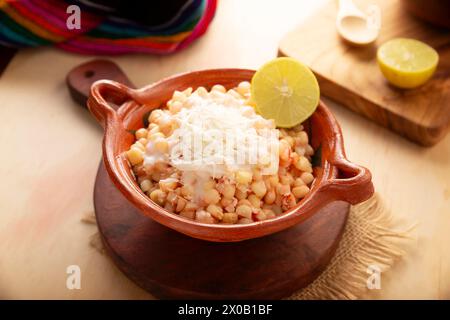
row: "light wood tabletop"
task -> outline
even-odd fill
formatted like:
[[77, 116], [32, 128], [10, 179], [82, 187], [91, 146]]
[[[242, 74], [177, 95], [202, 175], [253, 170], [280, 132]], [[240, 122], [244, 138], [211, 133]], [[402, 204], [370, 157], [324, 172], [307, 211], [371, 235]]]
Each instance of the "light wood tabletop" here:
[[[67, 72], [75, 66], [94, 57], [69, 54], [50, 48], [21, 50], [14, 58], [0, 78], [0, 142], [2, 146], [0, 165], [0, 298], [17, 299], [95, 299], [146, 299], [152, 297], [122, 275], [106, 256], [89, 246], [89, 236], [95, 232], [94, 226], [79, 222], [84, 214], [93, 211], [92, 195], [95, 176], [101, 156], [102, 131], [90, 114], [72, 102], [64, 82]], [[366, 166], [372, 171], [375, 188], [395, 216], [406, 224], [418, 221], [417, 238], [407, 256], [382, 277], [381, 290], [370, 292], [367, 298], [402, 299], [450, 299], [450, 144], [450, 135], [431, 148], [420, 147], [324, 98], [342, 126], [348, 158], [356, 163]], [[136, 85], [142, 86], [178, 72], [217, 67], [235, 67], [256, 68], [266, 61], [276, 56], [278, 44], [283, 35], [320, 7], [323, 1], [280, 0], [276, 1], [240, 0], [225, 0], [220, 2], [215, 19], [206, 35], [184, 51], [170, 56], [131, 55], [111, 58], [122, 67]], [[81, 290], [68, 290], [66, 286], [68, 265], [78, 265], [81, 269]]]

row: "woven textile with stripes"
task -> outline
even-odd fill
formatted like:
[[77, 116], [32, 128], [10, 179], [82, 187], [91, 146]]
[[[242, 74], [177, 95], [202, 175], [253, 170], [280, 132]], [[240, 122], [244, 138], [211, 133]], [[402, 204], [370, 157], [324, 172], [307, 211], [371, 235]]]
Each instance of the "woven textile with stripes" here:
[[[20, 48], [53, 45], [65, 50], [85, 54], [113, 54], [136, 53], [168, 54], [179, 50], [185, 47], [205, 32], [213, 18], [218, 0], [170, 0], [160, 1], [112, 0], [108, 1], [104, 0], [0, 0], [0, 45]], [[80, 10], [80, 29], [69, 29], [66, 24], [71, 12], [67, 9], [75, 4]]]

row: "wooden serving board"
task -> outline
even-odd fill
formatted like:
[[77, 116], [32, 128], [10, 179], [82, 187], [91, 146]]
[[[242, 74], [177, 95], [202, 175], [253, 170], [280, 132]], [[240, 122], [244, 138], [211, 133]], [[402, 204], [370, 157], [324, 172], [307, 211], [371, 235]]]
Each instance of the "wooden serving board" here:
[[[168, 299], [274, 299], [286, 297], [309, 284], [323, 271], [333, 256], [344, 231], [350, 206], [347, 202], [336, 201], [323, 208], [306, 221], [288, 229], [265, 237], [233, 243], [221, 243], [204, 241], [192, 238], [165, 227], [140, 213], [122, 194], [111, 181], [102, 161], [98, 170], [94, 190], [94, 205], [98, 228], [107, 252], [122, 272], [139, 285], [157, 297]], [[73, 99], [84, 107], [92, 83], [96, 80], [103, 78], [122, 82], [134, 87], [132, 83], [119, 67], [111, 61], [103, 60], [95, 60], [83, 64], [71, 70], [67, 76], [66, 82]]]
[[[389, 128], [411, 140], [426, 146], [433, 145], [443, 138], [448, 130], [450, 121], [450, 31], [433, 27], [411, 16], [404, 8], [400, 0], [354, 0], [362, 10], [374, 3], [380, 5], [382, 17], [382, 26], [380, 35], [375, 44], [367, 47], [352, 47], [341, 39], [336, 30], [335, 23], [337, 8], [337, 1], [331, 1], [315, 14], [283, 38], [279, 46], [279, 55], [294, 57], [307, 64], [317, 76], [322, 94], [329, 97], [385, 127]], [[421, 87], [408, 90], [398, 89], [388, 84], [378, 68], [376, 57], [377, 47], [386, 41], [397, 37], [406, 37], [418, 39], [432, 46], [438, 51], [440, 60], [436, 73], [431, 80]]]
[[334, 202], [326, 206], [305, 222], [288, 229], [265, 237], [232, 243], [209, 242], [192, 238], [170, 229], [141, 214], [120, 192], [111, 181], [102, 162], [98, 171], [94, 189], [94, 204], [97, 223], [106, 251], [123, 273], [140, 286], [158, 298], [167, 299], [277, 299], [287, 297], [315, 280], [329, 263], [335, 252], [344, 230], [349, 210], [349, 204], [341, 201]]

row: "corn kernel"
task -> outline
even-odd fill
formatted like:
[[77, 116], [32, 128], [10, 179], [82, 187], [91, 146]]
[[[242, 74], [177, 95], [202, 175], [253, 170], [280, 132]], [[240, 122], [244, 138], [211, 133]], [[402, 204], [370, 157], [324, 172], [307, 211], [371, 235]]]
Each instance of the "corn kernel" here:
[[236, 214], [242, 217], [244, 217], [250, 219], [251, 219], [252, 215], [252, 210], [250, 206], [246, 205], [239, 205], [236, 209]]
[[145, 147], [143, 148], [145, 148], [148, 142], [149, 141], [145, 138], [141, 138], [137, 141]]
[[160, 132], [156, 132], [158, 133], [150, 134], [152, 135], [148, 136], [148, 140], [153, 141], [154, 141], [161, 138], [165, 138], [164, 134]]
[[309, 185], [314, 180], [314, 176], [309, 172], [303, 172], [300, 177], [304, 182], [305, 184]]
[[166, 199], [166, 193], [159, 189], [157, 189], [152, 192], [151, 192], [150, 196], [151, 200], [152, 200], [156, 203], [160, 205], [163, 205]]
[[249, 106], [244, 106], [243, 108], [242, 106], [241, 114], [246, 117], [250, 117], [255, 115], [255, 111], [253, 107]]
[[157, 119], [158, 119], [163, 115], [163, 111], [159, 109], [154, 109], [150, 114], [148, 119], [149, 123], [153, 123], [157, 121]]
[[261, 206], [261, 199], [255, 195], [253, 194], [251, 195], [249, 195], [248, 199], [252, 206], [252, 207], [256, 208], [260, 208]]
[[238, 92], [233, 89], [231, 89], [227, 91], [227, 94], [234, 97], [234, 98], [239, 99], [243, 99], [243, 95], [242, 97]]
[[223, 214], [223, 219], [221, 220], [225, 223], [229, 223], [232, 224], [236, 223], [238, 219], [238, 215], [235, 213], [228, 213], [228, 212]]
[[267, 219], [270, 219], [276, 217], [275, 213], [270, 209], [263, 209], [263, 211], [265, 214]]
[[312, 168], [310, 163], [309, 161], [306, 157], [302, 156], [300, 156], [299, 160], [295, 163], [294, 164], [295, 167], [300, 170], [306, 172], [312, 172]]
[[256, 169], [253, 172], [253, 177], [251, 178], [255, 181], [259, 181], [263, 179], [263, 177], [260, 170]]
[[185, 93], [181, 92], [176, 90], [177, 91], [174, 91], [172, 98], [173, 101], [178, 101], [183, 102], [187, 97]]
[[278, 175], [274, 175], [269, 177], [269, 181], [272, 187], [276, 187], [278, 185], [279, 179]]
[[294, 183], [294, 179], [291, 174], [287, 173], [286, 175], [280, 177], [280, 180], [281, 184], [288, 185], [290, 185]]
[[209, 212], [202, 210], [200, 210], [195, 213], [195, 220], [202, 223], [215, 223], [215, 221], [214, 219]]
[[277, 215], [281, 214], [282, 212], [282, 208], [280, 206], [274, 205], [272, 207], [272, 211]]
[[247, 198], [247, 192], [245, 192], [239, 189], [236, 189], [235, 196], [238, 200], [245, 199]]
[[166, 202], [168, 202], [172, 205], [175, 206], [177, 202], [178, 198], [178, 197], [175, 192], [172, 191], [174, 190], [165, 190], [161, 189], [162, 191], [167, 192]]
[[220, 200], [220, 195], [218, 191], [214, 189], [211, 189], [207, 191], [206, 190], [203, 198], [206, 203], [209, 204], [215, 204], [219, 202]]
[[235, 208], [237, 203], [237, 199], [235, 198], [222, 198], [220, 202], [221, 206], [223, 207], [226, 212], [235, 212]]
[[299, 199], [303, 198], [310, 192], [309, 188], [305, 185], [297, 187], [296, 187], [292, 189], [292, 192], [295, 197], [295, 198]]
[[251, 184], [251, 189], [255, 194], [256, 196], [260, 198], [264, 197], [267, 191], [264, 181], [256, 181]]
[[146, 138], [148, 133], [147, 129], [143, 128], [139, 129], [135, 132], [135, 135], [136, 139], [145, 138]]
[[281, 139], [279, 143], [279, 155], [280, 159], [285, 161], [289, 160], [290, 152], [290, 146], [288, 142], [284, 139]]
[[224, 86], [218, 84], [214, 85], [211, 89], [211, 91], [217, 91], [222, 93], [226, 93], [226, 88]]
[[[296, 201], [295, 196], [291, 193], [290, 193], [286, 195], [283, 195], [282, 202], [282, 209], [284, 210], [288, 210], [292, 208], [296, 205]], [[300, 186], [299, 188], [301, 188]]]
[[301, 178], [301, 177], [297, 178], [296, 178], [294, 182], [294, 187], [298, 187], [304, 185], [305, 185], [304, 179], [303, 181]]
[[222, 193], [224, 198], [229, 198], [229, 199], [233, 198], [236, 190], [236, 188], [235, 186], [230, 184], [226, 184], [223, 189]]
[[255, 216], [255, 219], [258, 221], [262, 221], [267, 219], [266, 213], [264, 211], [260, 210]]
[[307, 145], [305, 151], [305, 155], [308, 156], [312, 156], [314, 154], [314, 150], [311, 145]]
[[169, 109], [172, 114], [175, 114], [179, 112], [183, 108], [183, 104], [179, 101], [175, 101], [173, 102], [169, 105]]
[[212, 179], [210, 179], [204, 183], [203, 186], [204, 191], [209, 191], [207, 190], [214, 189], [216, 186], [216, 182]]
[[137, 148], [143, 151], [145, 151], [145, 146], [143, 145], [138, 141], [136, 141], [132, 146], [132, 147]]
[[240, 199], [237, 204], [238, 206], [241, 205], [246, 205], [250, 207], [252, 206], [251, 202], [247, 199]]
[[169, 146], [167, 140], [164, 138], [156, 138], [158, 139], [154, 140], [154, 146], [157, 151], [164, 154], [168, 152]]
[[174, 208], [172, 204], [168, 202], [167, 201], [164, 205], [164, 209], [169, 212], [173, 212], [174, 210]]
[[188, 185], [183, 185], [181, 188], [181, 193], [183, 197], [188, 198], [192, 197], [194, 191], [192, 186]]
[[147, 179], [143, 180], [140, 184], [140, 187], [143, 192], [145, 192], [149, 191], [152, 186], [153, 185], [151, 181]]
[[186, 96], [190, 96], [192, 93], [193, 89], [192, 87], [188, 87], [188, 88], [182, 91]]
[[277, 189], [276, 187], [277, 194], [281, 195], [285, 195], [290, 193], [290, 185], [288, 185], [278, 184]]
[[198, 87], [195, 91], [196, 94], [201, 97], [206, 97], [208, 95], [208, 91], [203, 87]]
[[184, 209], [185, 209], [187, 202], [184, 198], [179, 197], [177, 203], [175, 210], [176, 212], [180, 212]]
[[299, 138], [299, 144], [304, 146], [308, 144], [308, 139], [309, 141], [307, 133], [305, 131], [301, 131], [297, 133], [297, 137]]
[[237, 92], [243, 96], [249, 93], [250, 91], [251, 84], [247, 81], [242, 81], [244, 82], [239, 83], [238, 87], [236, 89]]
[[197, 204], [192, 202], [188, 202], [185, 206], [184, 210], [182, 211], [196, 211], [198, 209], [198, 205]]
[[236, 177], [236, 182], [240, 184], [249, 184], [252, 180], [252, 176], [253, 176], [252, 172], [246, 171], [237, 171], [236, 174], [235, 179]]
[[215, 218], [219, 220], [222, 220], [224, 214], [223, 213], [223, 209], [220, 207], [216, 205], [212, 204], [209, 204], [206, 210]]
[[274, 188], [272, 188], [268, 190], [264, 198], [264, 202], [267, 204], [273, 204], [276, 198], [276, 193]]
[[295, 148], [295, 152], [300, 156], [304, 156], [306, 151], [305, 148], [306, 147], [300, 146], [296, 146]]
[[156, 133], [159, 133], [160, 131], [159, 125], [155, 124], [154, 123], [151, 129], [149, 127], [148, 136], [147, 134], [147, 139], [150, 139], [151, 136]]
[[159, 186], [162, 191], [167, 192], [175, 190], [175, 189], [178, 185], [178, 180], [172, 178], [168, 178], [159, 181]]
[[295, 143], [294, 138], [290, 136], [287, 136], [283, 139], [288, 142], [288, 143], [291, 148], [293, 147]]
[[142, 162], [143, 160], [143, 151], [137, 148], [133, 147], [131, 149], [127, 151], [127, 157], [130, 162], [132, 165], [136, 165]]
[[160, 121], [159, 123], [160, 131], [166, 136], [172, 135], [171, 134], [176, 125], [174, 120], [167, 118], [165, 119]]

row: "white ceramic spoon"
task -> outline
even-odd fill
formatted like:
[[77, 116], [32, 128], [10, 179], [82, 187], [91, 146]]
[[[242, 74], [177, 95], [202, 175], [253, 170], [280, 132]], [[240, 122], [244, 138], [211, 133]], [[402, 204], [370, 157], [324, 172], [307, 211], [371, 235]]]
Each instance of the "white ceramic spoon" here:
[[336, 24], [338, 32], [344, 39], [353, 44], [358, 45], [367, 45], [373, 42], [377, 39], [380, 29], [378, 24], [369, 22], [369, 16], [356, 7], [352, 0], [339, 0], [339, 8], [336, 21]]

